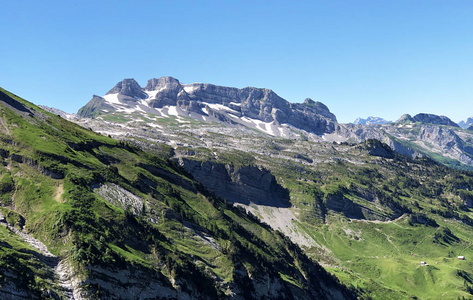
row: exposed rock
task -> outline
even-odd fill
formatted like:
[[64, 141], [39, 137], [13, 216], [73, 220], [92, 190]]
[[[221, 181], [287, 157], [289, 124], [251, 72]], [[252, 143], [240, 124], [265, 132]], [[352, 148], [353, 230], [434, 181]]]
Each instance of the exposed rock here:
[[432, 114], [421, 113], [416, 115], [412, 118], [415, 122], [420, 122], [426, 124], [442, 125], [455, 127], [459, 127], [455, 122], [451, 121], [448, 117], [444, 116], [440, 116]]
[[[59, 291], [69, 300], [80, 300], [84, 299], [80, 290], [79, 284], [80, 280], [73, 276], [74, 272], [72, 266], [65, 260], [61, 260], [56, 256], [51, 253], [43, 243], [29, 234], [10, 225], [5, 222], [1, 222], [3, 216], [0, 212], [0, 225], [6, 226], [11, 231], [18, 235], [20, 237], [42, 255], [35, 255], [39, 260], [51, 270], [55, 276], [60, 286]], [[31, 299], [32, 295], [27, 293], [25, 287], [17, 288], [13, 284], [9, 287], [4, 285], [0, 290], [1, 299]], [[59, 299], [59, 296], [53, 291], [48, 291], [49, 295], [42, 295], [45, 297], [47, 296], [55, 299]]]
[[360, 219], [366, 219], [362, 211], [362, 207], [361, 207], [345, 197], [342, 194], [336, 193], [334, 194], [328, 194], [325, 199], [325, 206], [329, 209], [333, 210], [337, 212], [342, 212], [345, 216], [349, 218]]
[[[303, 103], [290, 103], [279, 96], [271, 90], [251, 87], [241, 89], [198, 83], [183, 85], [177, 79], [170, 77], [163, 77], [149, 80], [144, 90], [132, 79], [126, 79], [120, 82], [106, 94], [118, 94], [119, 105], [107, 102], [104, 98], [96, 96], [85, 106], [80, 109], [78, 113], [79, 117], [94, 117], [109, 112], [117, 111], [118, 108], [133, 110], [138, 109], [159, 114], [152, 109], [161, 109], [167, 106], [175, 106], [180, 108], [183, 116], [193, 113], [205, 116], [213, 116], [216, 121], [233, 124], [246, 123], [237, 118], [247, 118], [267, 123], [282, 124], [287, 124], [315, 134], [329, 133], [335, 130], [336, 118], [324, 104], [308, 99]], [[145, 99], [147, 107], [143, 107], [143, 103], [137, 100]], [[218, 105], [212, 108], [208, 105]]]
[[421, 140], [427, 141], [433, 144], [440, 146], [446, 150], [450, 149], [454, 146], [462, 143], [462, 140], [456, 135], [454, 131], [448, 128], [437, 126], [433, 126], [426, 125], [421, 127], [418, 137]]
[[145, 203], [143, 199], [139, 197], [117, 185], [112, 183], [105, 183], [107, 184], [95, 185], [92, 188], [92, 190], [102, 197], [108, 202], [121, 208], [125, 210], [129, 210], [133, 214], [138, 216], [144, 213], [145, 207]]
[[251, 203], [262, 205], [278, 207], [286, 207], [290, 205], [288, 191], [278, 184], [275, 178], [270, 171], [254, 166], [248, 166], [237, 168], [233, 166], [220, 164], [209, 162], [202, 162], [185, 159], [181, 159], [180, 163], [192, 176], [218, 195], [234, 203], [240, 203], [248, 205]]
[[114, 94], [118, 93], [120, 95], [127, 96], [133, 98], [145, 99], [147, 97], [146, 93], [143, 92], [142, 89], [138, 83], [133, 79], [124, 79], [124, 80], [116, 84], [115, 87], [110, 90], [107, 94]]
[[369, 154], [373, 156], [377, 156], [390, 159], [394, 157], [394, 153], [392, 149], [386, 144], [374, 139], [369, 139], [371, 140], [367, 140], [364, 144], [364, 148], [369, 151], [368, 152]]
[[178, 101], [188, 101], [190, 100], [182, 85], [180, 84], [178, 80], [172, 77], [162, 77], [157, 79], [155, 78], [149, 80], [145, 88], [146, 91], [154, 91], [155, 93], [151, 95], [155, 98], [149, 101], [149, 106], [155, 108], [161, 108], [165, 106], [175, 106]]

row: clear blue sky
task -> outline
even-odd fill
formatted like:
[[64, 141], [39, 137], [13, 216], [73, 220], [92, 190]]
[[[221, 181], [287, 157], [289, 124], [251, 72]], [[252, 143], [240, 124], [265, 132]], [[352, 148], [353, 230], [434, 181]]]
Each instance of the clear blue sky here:
[[377, 116], [394, 121], [406, 112], [412, 115], [422, 112], [445, 115], [457, 122], [473, 115], [473, 1], [423, 1], [419, 0], [327, 1], [102, 1], [37, 1], [24, 0], [20, 1], [2, 1], [0, 23], [0, 85], [30, 101], [58, 108], [68, 112], [75, 112], [92, 98], [93, 94], [103, 95], [123, 78], [135, 78], [143, 87], [151, 77], [172, 76], [184, 83], [202, 82], [241, 88], [251, 86], [270, 88], [290, 102], [301, 102], [308, 97], [326, 104], [341, 122], [351, 122], [357, 117]]

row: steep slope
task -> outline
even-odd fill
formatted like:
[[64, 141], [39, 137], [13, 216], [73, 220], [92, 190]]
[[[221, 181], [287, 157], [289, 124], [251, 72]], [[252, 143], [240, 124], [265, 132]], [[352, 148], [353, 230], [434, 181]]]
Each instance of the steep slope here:
[[[40, 269], [51, 271], [36, 250], [32, 250], [13, 233], [7, 233], [0, 227], [3, 242], [0, 246], [0, 255], [8, 256], [11, 262], [2, 262], [3, 269], [0, 295], [8, 297], [12, 290], [26, 298], [52, 297], [121, 299], [138, 298], [210, 299], [214, 298], [255, 299], [267, 298], [328, 299], [354, 298], [353, 293], [326, 272], [284, 236], [209, 191], [174, 163], [147, 153], [127, 143], [116, 141], [78, 126], [43, 110], [4, 90], [0, 90], [0, 122], [1, 186], [0, 203], [7, 222], [41, 241], [53, 255], [68, 265], [61, 270], [74, 285], [74, 294], [63, 293], [61, 279], [50, 273], [46, 276]], [[135, 90], [117, 86], [128, 97], [134, 96]], [[120, 101], [134, 101], [128, 98]]]

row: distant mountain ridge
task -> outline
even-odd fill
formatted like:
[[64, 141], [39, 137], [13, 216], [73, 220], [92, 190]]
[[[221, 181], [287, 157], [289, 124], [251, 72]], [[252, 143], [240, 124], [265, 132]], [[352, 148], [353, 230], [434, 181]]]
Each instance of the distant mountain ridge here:
[[459, 127], [459, 125], [452, 121], [452, 120], [445, 116], [440, 116], [432, 114], [424, 113], [420, 113], [412, 117], [408, 114], [401, 116], [402, 117], [395, 122], [398, 123], [412, 123], [419, 122], [425, 124], [442, 125], [455, 127]]
[[468, 120], [464, 121], [463, 120], [458, 123], [458, 124], [461, 128], [466, 129], [472, 126], [473, 126], [473, 116], [468, 118], [466, 119]]
[[220, 134], [224, 132], [234, 135], [247, 134], [266, 135], [288, 139], [333, 142], [361, 143], [371, 139], [376, 139], [385, 143], [398, 153], [412, 157], [429, 156], [445, 164], [462, 168], [473, 168], [473, 139], [468, 131], [458, 132], [460, 126], [447, 117], [424, 113], [420, 113], [413, 116], [406, 114], [395, 122], [390, 122], [378, 117], [359, 118], [352, 124], [340, 124], [326, 105], [308, 98], [302, 103], [291, 103], [280, 97], [270, 89], [250, 87], [242, 88], [227, 87], [201, 83], [183, 84], [172, 76], [149, 79], [144, 89], [133, 79], [125, 79], [119, 82], [103, 96], [94, 96], [77, 114], [79, 122], [83, 125], [102, 133], [120, 138], [131, 136], [163, 142], [174, 147], [178, 145], [193, 147], [197, 144], [203, 147], [211, 147], [206, 141], [198, 141], [194, 138], [209, 130]]
[[[302, 103], [291, 103], [280, 97], [270, 89], [248, 87], [240, 89], [200, 83], [182, 84], [176, 79], [172, 77], [162, 77], [149, 80], [145, 88], [141, 88], [134, 79], [125, 79], [120, 82], [103, 97], [94, 95], [87, 105], [79, 109], [78, 116], [91, 118], [113, 112], [133, 113], [138, 112], [150, 113], [160, 116], [187, 116], [204, 121], [213, 121], [234, 124], [240, 124], [266, 132], [272, 135], [284, 136], [284, 131], [289, 131], [291, 126], [317, 134], [331, 133], [335, 131], [336, 118], [325, 105], [308, 98]], [[286, 130], [280, 126], [285, 124]]]
[[383, 124], [392, 123], [392, 121], [388, 121], [380, 117], [375, 117], [369, 116], [369, 117], [365, 119], [358, 117], [353, 123], [353, 124], [358, 125], [368, 125]]

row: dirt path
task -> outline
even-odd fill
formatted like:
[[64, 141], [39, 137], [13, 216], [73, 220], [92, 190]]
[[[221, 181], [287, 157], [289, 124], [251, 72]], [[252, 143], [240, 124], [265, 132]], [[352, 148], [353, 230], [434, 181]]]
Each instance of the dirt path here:
[[62, 182], [58, 184], [56, 191], [54, 195], [54, 199], [58, 202], [62, 203], [62, 196], [64, 193], [64, 186]]

